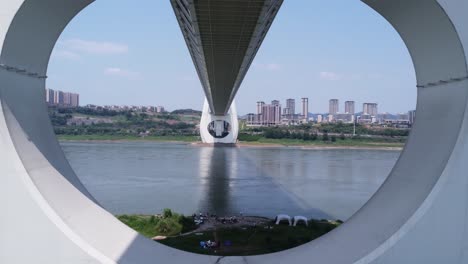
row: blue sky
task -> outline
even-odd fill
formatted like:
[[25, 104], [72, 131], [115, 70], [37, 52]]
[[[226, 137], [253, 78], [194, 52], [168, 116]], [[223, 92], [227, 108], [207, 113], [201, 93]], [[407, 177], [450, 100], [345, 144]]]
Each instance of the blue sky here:
[[[288, 98], [309, 97], [310, 112], [327, 112], [329, 98], [339, 98], [341, 111], [345, 100], [355, 100], [359, 111], [363, 102], [379, 102], [379, 111], [404, 112], [415, 108], [416, 96], [414, 69], [408, 52], [395, 30], [379, 15], [358, 0], [285, 0], [283, 5], [248, 74], [236, 98], [239, 113], [244, 114], [255, 111], [255, 103], [259, 100], [268, 102], [277, 98], [283, 103]], [[52, 55], [48, 75], [48, 88], [81, 93], [81, 104], [162, 105], [171, 110], [182, 108], [202, 109], [204, 97], [201, 86], [170, 4], [168, 0], [140, 0], [136, 1], [122, 0], [98, 0], [83, 11], [71, 22], [60, 38]]]

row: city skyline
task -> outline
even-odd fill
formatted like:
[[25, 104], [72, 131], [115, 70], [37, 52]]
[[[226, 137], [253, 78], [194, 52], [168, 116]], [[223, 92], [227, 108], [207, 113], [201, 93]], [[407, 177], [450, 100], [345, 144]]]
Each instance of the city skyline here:
[[[347, 100], [343, 102], [344, 111], [339, 111], [340, 107], [340, 99], [329, 99], [329, 111], [310, 111], [309, 97], [302, 97], [300, 100], [300, 112], [296, 113], [296, 98], [290, 98], [283, 100], [285, 101], [284, 108], [281, 100], [275, 99], [271, 100], [271, 105], [280, 107], [280, 112], [275, 114], [276, 115], [288, 116], [301, 115], [304, 119], [304, 112], [311, 114], [355, 114], [360, 113], [372, 115], [393, 113], [397, 115], [410, 112], [415, 110], [410, 109], [407, 111], [398, 112], [378, 111], [378, 103], [372, 102], [363, 102], [361, 111], [356, 111], [356, 101], [352, 100]], [[148, 107], [161, 108], [156, 112], [162, 112], [166, 111], [166, 108], [162, 106], [157, 106], [141, 104], [80, 104], [80, 94], [72, 92], [66, 92], [49, 88], [46, 88], [45, 93], [46, 102], [50, 105], [58, 105], [74, 107], [85, 106], [107, 107], [111, 109], [115, 108], [116, 109], [138, 107]], [[264, 101], [260, 100], [257, 103], [257, 114], [261, 112], [263, 107], [266, 105]], [[242, 116], [253, 113], [249, 110], [248, 113], [239, 115]], [[177, 109], [172, 109], [172, 111], [176, 110], [185, 109], [184, 107]], [[192, 109], [199, 111], [198, 109]]]
[[282, 109], [282, 103], [278, 100], [272, 100], [270, 105], [262, 101], [257, 101], [256, 106], [256, 113], [251, 112], [241, 117], [246, 121], [247, 126], [259, 127], [266, 126], [293, 126], [311, 123], [354, 123], [379, 125], [388, 126], [393, 126], [399, 128], [408, 128], [414, 123], [416, 116], [416, 110], [409, 110], [405, 112], [392, 113], [384, 112], [379, 112], [378, 103], [372, 102], [366, 102], [362, 103], [362, 111], [356, 113], [356, 102], [348, 100], [343, 103], [344, 107], [344, 112], [340, 111], [340, 103], [339, 99], [329, 99], [329, 112], [309, 112], [309, 98], [302, 97], [301, 100], [302, 111], [297, 114], [295, 112], [295, 99], [291, 98], [286, 99], [286, 107]]
[[50, 106], [74, 107], [79, 107], [80, 105], [80, 95], [77, 93], [69, 92], [65, 92], [60, 90], [56, 90], [48, 88], [46, 88], [45, 91], [45, 99], [46, 103]]
[[[415, 111], [415, 106], [411, 108], [401, 111], [394, 112], [392, 111], [380, 110], [380, 104], [374, 101], [362, 102], [354, 100], [343, 100], [334, 98], [326, 100], [327, 102], [327, 109], [329, 110], [324, 111], [316, 110], [312, 107], [316, 101], [311, 101], [309, 97], [296, 98], [288, 97], [288, 99], [283, 99], [273, 98], [271, 102], [275, 101], [280, 102], [280, 106], [287, 106], [281, 109], [285, 110], [290, 108], [288, 106], [288, 101], [293, 100], [299, 102], [301, 107], [299, 112], [296, 110], [295, 114], [303, 114], [303, 106], [302, 99], [307, 99], [307, 105], [308, 113], [315, 114], [348, 114], [366, 113], [366, 105], [371, 108], [370, 114], [379, 113], [396, 114], [408, 113], [408, 111]], [[333, 106], [337, 108], [337, 112], [331, 111], [331, 104], [337, 100], [337, 104]], [[257, 108], [256, 112], [258, 113], [258, 103], [263, 103], [271, 101], [269, 100], [265, 100], [257, 100]], [[254, 112], [250, 106], [250, 110], [245, 115], [249, 114]], [[283, 115], [286, 115], [285, 111], [283, 111]], [[350, 109], [352, 111], [346, 111]]]
[[[374, 13], [362, 3], [343, 1], [342, 5], [325, 1], [319, 6], [311, 2], [302, 3], [286, 1], [249, 71], [236, 99], [239, 114], [244, 115], [251, 111], [252, 98], [259, 98], [266, 95], [273, 98], [289, 98], [291, 93], [310, 98], [310, 112], [326, 112], [329, 98], [337, 98], [341, 101], [351, 98], [357, 101], [378, 101], [381, 108], [393, 112], [403, 112], [413, 108], [416, 102], [416, 83], [412, 63], [406, 48], [398, 35], [385, 20]], [[119, 105], [147, 105], [158, 102], [172, 110], [184, 108], [201, 109], [204, 101], [203, 91], [175, 17], [168, 1], [141, 1], [142, 8], [122, 0], [103, 0], [94, 3], [74, 19], [60, 38], [51, 58], [47, 83], [50, 88], [61, 87], [81, 93], [82, 104]], [[113, 13], [106, 11], [111, 5]], [[301, 102], [296, 100], [296, 109]], [[336, 35], [337, 30], [344, 34]], [[347, 24], [358, 25], [353, 28]], [[81, 78], [75, 78], [78, 72]]]

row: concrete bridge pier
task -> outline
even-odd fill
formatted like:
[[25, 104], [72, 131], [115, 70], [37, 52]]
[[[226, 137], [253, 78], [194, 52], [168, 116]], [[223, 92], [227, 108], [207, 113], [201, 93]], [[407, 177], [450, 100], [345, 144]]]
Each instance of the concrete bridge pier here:
[[222, 116], [217, 115], [213, 115], [210, 110], [208, 101], [205, 100], [203, 111], [200, 124], [200, 135], [203, 143], [214, 144], [234, 144], [237, 142], [239, 127], [237, 112], [235, 102], [233, 102], [227, 114]]

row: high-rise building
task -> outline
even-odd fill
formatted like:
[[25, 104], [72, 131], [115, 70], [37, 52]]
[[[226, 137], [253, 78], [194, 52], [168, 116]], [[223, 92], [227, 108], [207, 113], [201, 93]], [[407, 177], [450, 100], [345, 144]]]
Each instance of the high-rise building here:
[[355, 113], [355, 102], [353, 101], [346, 101], [345, 104], [345, 113], [348, 114], [354, 115]]
[[74, 93], [67, 92], [63, 92], [63, 103], [60, 105], [67, 107], [78, 107], [79, 105], [79, 95]]
[[256, 118], [257, 116], [257, 122], [259, 125], [263, 125], [263, 109], [265, 105], [266, 104], [262, 101], [258, 101], [257, 104], [257, 113]]
[[272, 101], [272, 104], [267, 105], [263, 105], [262, 112], [262, 114], [258, 117], [259, 119], [259, 124], [262, 125], [277, 125], [281, 123], [281, 106], [280, 104], [276, 104], [276, 101]]
[[280, 124], [282, 115], [280, 114], [282, 114], [280, 102], [279, 100], [273, 100], [271, 103], [270, 111], [271, 111], [270, 119], [268, 121], [269, 124], [275, 125]]
[[309, 106], [309, 99], [307, 98], [303, 98], [301, 99], [302, 103], [302, 115], [303, 119], [308, 120]]
[[55, 91], [52, 89], [48, 89], [47, 87], [46, 92], [46, 102], [48, 105], [52, 105], [56, 104], [54, 102], [54, 95]]
[[317, 115], [317, 123], [322, 123], [323, 121], [323, 116], [321, 115]]
[[257, 102], [257, 114], [252, 117], [253, 116], [248, 116], [248, 120], [250, 124], [263, 125], [278, 125], [281, 123], [282, 117], [282, 111], [280, 103], [278, 100], [273, 100], [270, 104], [266, 104], [262, 101]]
[[60, 91], [54, 91], [54, 104], [57, 105], [61, 106], [64, 105], [64, 92]]
[[72, 93], [49, 89], [46, 89], [46, 100], [47, 104], [51, 106], [72, 107], [78, 107], [79, 105], [79, 94]]
[[258, 102], [257, 103], [257, 114], [262, 114], [263, 108], [263, 106], [266, 104], [262, 101]]
[[71, 107], [79, 107], [79, 94], [72, 93], [71, 95], [70, 104]]
[[416, 116], [416, 110], [412, 110], [408, 112], [409, 120], [410, 125], [414, 124]]
[[54, 91], [54, 97], [53, 104], [55, 104], [56, 105], [59, 100], [58, 97], [59, 99], [59, 91]]
[[330, 115], [334, 115], [338, 113], [339, 111], [339, 100], [337, 99], [330, 99], [329, 102], [329, 113]]
[[162, 106], [157, 106], [156, 109], [157, 114], [158, 113], [162, 113], [165, 112], [165, 108]]
[[363, 106], [363, 114], [366, 115], [371, 115], [369, 116], [377, 117], [378, 113], [378, 104], [376, 103], [364, 103]]
[[261, 114], [258, 116], [259, 120], [259, 123], [262, 125], [268, 125], [268, 121], [269, 123], [271, 113], [270, 108], [271, 105], [264, 104], [262, 108]]
[[263, 110], [263, 106], [266, 104], [262, 101], [258, 101], [260, 102], [257, 102], [257, 115], [261, 115]]
[[63, 105], [65, 106], [69, 106], [71, 105], [71, 101], [72, 93], [66, 92], [64, 92], [63, 95]]
[[292, 116], [295, 115], [295, 99], [287, 99], [286, 102], [286, 108], [290, 109], [288, 114]]
[[247, 124], [252, 125], [253, 123], [254, 125], [256, 121], [255, 118], [255, 114], [251, 113], [250, 112], [247, 116]]
[[277, 125], [281, 124], [282, 117], [281, 112], [282, 114], [281, 105], [279, 104], [275, 104], [274, 106], [273, 104], [274, 112], [274, 119], [273, 121], [275, 125]]

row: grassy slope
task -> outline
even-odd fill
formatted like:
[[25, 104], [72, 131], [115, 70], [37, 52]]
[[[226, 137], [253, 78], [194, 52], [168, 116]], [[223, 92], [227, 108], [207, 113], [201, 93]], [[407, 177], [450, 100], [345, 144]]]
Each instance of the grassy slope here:
[[[175, 213], [171, 213], [171, 216], [167, 217], [159, 217], [147, 215], [124, 215], [116, 216], [119, 220], [128, 226], [141, 234], [146, 237], [151, 238], [159, 235], [166, 236], [171, 236], [178, 235], [181, 233], [185, 233], [197, 229], [192, 217], [186, 217], [182, 215]], [[162, 227], [161, 222], [164, 222], [164, 227]]]
[[147, 141], [170, 142], [195, 142], [200, 139], [196, 136], [150, 136], [146, 137], [132, 136], [127, 136], [105, 135], [58, 135], [58, 139], [64, 141]]
[[[337, 224], [325, 222], [315, 222], [317, 223], [308, 227], [302, 226], [291, 227], [286, 225], [273, 226], [273, 229], [265, 229], [264, 226], [239, 228], [225, 228], [214, 231], [203, 232], [202, 235], [193, 234], [186, 236], [169, 238], [160, 242], [166, 245], [182, 250], [201, 254], [227, 256], [240, 256], [266, 254], [280, 251], [292, 248], [309, 242], [327, 233], [335, 228]], [[214, 241], [216, 240], [221, 241], [221, 247], [217, 249], [204, 249], [199, 246], [199, 242], [209, 240]], [[231, 241], [232, 246], [225, 246], [224, 241]]]
[[[195, 253], [211, 255], [231, 256], [244, 255], [256, 255], [277, 252], [301, 245], [317, 238], [336, 228], [339, 224], [334, 222], [311, 220], [308, 227], [301, 225], [294, 227], [283, 225], [277, 226], [272, 223], [273, 229], [267, 229], [263, 226], [238, 228], [221, 228], [217, 230], [205, 231], [201, 233], [194, 233], [182, 236], [173, 236], [159, 242], [161, 243], [182, 250]], [[158, 234], [157, 227], [157, 221], [151, 221], [151, 216], [141, 215], [126, 215], [118, 217], [121, 221], [136, 231], [149, 238], [159, 235], [169, 235], [167, 234]], [[209, 241], [221, 241], [221, 247], [217, 249], [204, 249], [199, 246], [200, 241]], [[232, 245], [228, 246], [223, 245], [225, 241], [230, 241]], [[193, 229], [193, 226], [184, 226], [188, 231]], [[182, 230], [173, 230], [173, 235], [177, 234]], [[194, 224], [187, 222], [186, 224]]]

